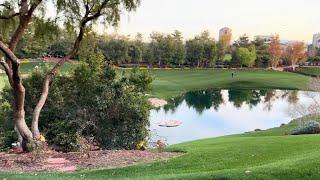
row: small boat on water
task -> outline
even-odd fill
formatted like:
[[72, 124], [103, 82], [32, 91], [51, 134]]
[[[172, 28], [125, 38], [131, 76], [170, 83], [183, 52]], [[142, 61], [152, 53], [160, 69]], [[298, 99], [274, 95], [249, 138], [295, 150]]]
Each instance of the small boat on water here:
[[181, 125], [182, 123], [182, 121], [176, 120], [166, 120], [159, 123], [160, 128], [161, 127], [177, 127]]

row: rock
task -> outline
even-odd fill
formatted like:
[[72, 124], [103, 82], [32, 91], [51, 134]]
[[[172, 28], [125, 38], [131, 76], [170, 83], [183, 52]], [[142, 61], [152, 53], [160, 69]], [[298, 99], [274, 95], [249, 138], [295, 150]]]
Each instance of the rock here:
[[159, 123], [159, 126], [162, 127], [176, 127], [181, 125], [182, 123], [182, 121], [176, 120], [165, 120], [167, 121], [163, 121]]
[[152, 106], [156, 108], [158, 108], [164, 106], [168, 104], [167, 101], [166, 101], [162, 99], [154, 98], [150, 98], [148, 99]]

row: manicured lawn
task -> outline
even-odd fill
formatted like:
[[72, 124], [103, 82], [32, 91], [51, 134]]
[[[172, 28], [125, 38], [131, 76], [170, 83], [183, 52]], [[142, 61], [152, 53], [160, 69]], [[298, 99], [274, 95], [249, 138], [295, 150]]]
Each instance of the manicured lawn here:
[[[32, 72], [35, 68], [36, 67], [40, 68], [45, 68], [47, 66], [49, 68], [53, 67], [56, 63], [50, 62], [29, 62], [27, 63], [22, 63], [21, 65], [21, 69], [20, 69], [22, 74], [28, 74]], [[63, 73], [72, 72], [72, 70], [76, 68], [78, 64], [74, 63], [75, 64], [67, 63], [63, 65], [60, 71]]]
[[308, 68], [304, 68], [298, 69], [297, 73], [298, 73], [311, 76], [315, 77], [319, 77], [320, 75], [320, 68], [318, 67], [306, 67]]
[[[26, 63], [22, 63], [21, 65], [21, 69], [20, 69], [22, 74], [24, 75], [29, 74], [37, 67], [41, 69], [45, 68], [46, 66], [49, 67], [49, 68], [54, 66], [55, 64], [55, 63], [33, 62], [30, 62]], [[79, 64], [73, 63], [75, 64], [67, 63], [61, 68], [61, 73], [68, 73], [73, 71]], [[5, 75], [6, 74], [0, 74], [0, 89], [1, 91], [7, 82], [7, 79]]]
[[[196, 90], [200, 89], [213, 88], [222, 89], [235, 88], [262, 89], [297, 89], [306, 90], [310, 78], [306, 76], [298, 74], [286, 72], [282, 72], [262, 70], [227, 70], [217, 69], [215, 70], [210, 69], [206, 70], [150, 70], [151, 74], [153, 74], [154, 78], [152, 95], [163, 98], [169, 98], [191, 90]], [[235, 72], [235, 78], [230, 77], [232, 72]]]
[[[151, 95], [162, 98], [170, 98], [191, 90], [195, 90], [211, 88], [222, 89], [234, 88], [251, 89], [297, 89], [306, 90], [310, 77], [294, 73], [262, 70], [226, 70], [218, 69], [214, 70], [210, 69], [206, 70], [150, 70], [154, 80], [152, 84], [153, 88]], [[28, 63], [26, 64], [22, 64], [21, 71], [24, 74], [31, 73], [35, 66], [42, 68], [44, 69], [45, 63]], [[61, 71], [62, 73], [71, 72], [78, 64], [65, 64]], [[231, 72], [235, 72], [235, 78], [231, 77]], [[0, 79], [0, 90], [1, 88], [1, 82], [3, 85], [3, 79]], [[47, 66], [52, 66], [54, 63], [48, 63]]]
[[123, 168], [104, 170], [85, 170], [70, 174], [46, 173], [29, 174], [11, 173], [0, 173], [0, 178], [15, 179], [77, 179], [81, 178], [94, 179], [320, 179], [320, 135], [291, 136], [285, 135], [288, 130], [292, 129], [297, 125], [298, 121], [294, 121], [288, 125], [270, 130], [216, 138], [200, 140], [171, 146], [169, 149], [184, 151], [185, 155], [166, 161]]

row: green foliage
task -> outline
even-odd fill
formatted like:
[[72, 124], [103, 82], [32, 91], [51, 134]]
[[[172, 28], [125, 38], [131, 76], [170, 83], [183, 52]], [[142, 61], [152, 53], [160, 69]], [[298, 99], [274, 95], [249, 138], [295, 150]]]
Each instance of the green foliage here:
[[207, 31], [206, 31], [201, 34], [201, 35], [197, 36], [193, 39], [187, 41], [186, 44], [186, 56], [188, 64], [194, 67], [201, 67], [199, 66], [206, 67], [211, 67], [215, 62], [218, 56], [218, 53], [216, 44], [214, 40], [215, 39], [212, 39]]
[[174, 43], [173, 38], [171, 35], [167, 35], [160, 33], [155, 32], [150, 35], [151, 41], [150, 45], [149, 43], [150, 52], [153, 55], [149, 56], [153, 59], [150, 59], [149, 63], [154, 62], [158, 62], [159, 67], [161, 67], [163, 65], [167, 65], [173, 62], [173, 56], [175, 51], [174, 47]]
[[17, 140], [17, 136], [15, 131], [12, 130], [10, 131], [1, 132], [0, 130], [0, 152], [7, 151], [12, 147], [12, 143], [16, 141]]
[[[54, 82], [51, 86], [49, 96], [40, 116], [40, 130], [46, 138], [48, 143], [58, 150], [65, 151], [73, 151], [81, 149], [82, 145], [81, 138], [89, 139], [93, 137], [94, 141], [100, 144], [101, 147], [107, 149], [132, 149], [136, 148], [136, 144], [144, 140], [148, 136], [149, 114], [149, 104], [144, 94], [150, 89], [151, 79], [147, 72], [141, 72], [135, 69], [132, 73], [125, 73], [122, 77], [117, 77], [114, 69], [105, 64], [103, 53], [88, 50], [79, 56], [83, 64], [76, 69], [74, 73], [67, 75], [61, 75], [56, 77]], [[26, 88], [26, 121], [30, 124], [33, 110], [41, 93], [41, 89], [44, 76], [47, 71], [45, 67], [34, 72], [23, 81]], [[10, 89], [5, 89], [1, 95], [6, 102], [12, 102], [12, 98]], [[6, 111], [5, 108], [1, 108], [0, 115], [3, 114], [7, 118], [11, 118], [12, 109]], [[12, 125], [4, 130], [13, 130]], [[13, 122], [11, 119], [7, 122]]]
[[264, 68], [268, 67], [270, 63], [270, 59], [268, 50], [268, 46], [265, 42], [265, 40], [257, 38], [253, 43], [256, 48], [256, 56], [257, 56], [255, 64], [257, 67], [261, 67]]
[[58, 25], [56, 20], [47, 19], [39, 18], [34, 18], [34, 20], [32, 24], [27, 29], [25, 34], [21, 40], [17, 47], [16, 53], [18, 57], [23, 58], [38, 58], [47, 55], [47, 50], [50, 45], [57, 39], [57, 37], [61, 35], [60, 29]]
[[256, 55], [255, 48], [251, 48], [251, 49], [241, 47], [237, 49], [236, 54], [237, 59], [239, 59], [242, 65], [244, 65], [248, 67], [252, 67], [254, 64], [256, 59]]
[[249, 48], [251, 45], [251, 43], [248, 36], [245, 34], [243, 35], [236, 41], [235, 40], [234, 46], [238, 48], [242, 47], [243, 48]]
[[185, 46], [183, 40], [182, 33], [176, 30], [173, 34], [174, 46], [174, 50], [173, 56], [172, 60], [173, 59], [172, 63], [173, 63], [180, 66], [184, 64], [185, 62], [186, 53]]
[[305, 123], [292, 131], [291, 133], [292, 135], [296, 135], [313, 134], [319, 134], [320, 132], [320, 123], [316, 121], [310, 121], [306, 123]]
[[132, 63], [140, 63], [142, 59], [142, 48], [139, 46], [135, 44], [131, 44], [130, 46], [129, 44], [128, 52], [128, 56], [129, 56]]
[[[128, 40], [121, 38], [112, 38], [104, 42], [100, 42], [98, 46], [102, 50], [105, 57], [108, 62], [114, 64], [121, 64], [128, 63], [130, 62], [129, 51], [129, 45]], [[137, 55], [135, 54], [130, 54], [133, 55]]]
[[[101, 17], [100, 21], [106, 24], [117, 25], [120, 19], [120, 14], [124, 11], [132, 11], [136, 9], [140, 4], [140, 0], [115, 0], [111, 1], [105, 0], [89, 0], [85, 1], [79, 0], [56, 0], [54, 1], [58, 11], [63, 13], [65, 17], [64, 19], [65, 23], [72, 27], [77, 28], [85, 12], [83, 11], [86, 9], [90, 10], [88, 17], [94, 17], [98, 13]], [[97, 19], [93, 23], [99, 22]]]
[[48, 46], [46, 53], [49, 56], [60, 58], [64, 57], [68, 54], [67, 53], [71, 51], [72, 43], [72, 42], [67, 39], [63, 38], [60, 39]]
[[135, 89], [135, 91], [145, 93], [151, 90], [152, 89], [151, 85], [152, 81], [152, 78], [148, 71], [144, 70], [140, 70], [136, 68], [134, 68], [129, 75], [128, 80], [128, 84], [132, 84]]

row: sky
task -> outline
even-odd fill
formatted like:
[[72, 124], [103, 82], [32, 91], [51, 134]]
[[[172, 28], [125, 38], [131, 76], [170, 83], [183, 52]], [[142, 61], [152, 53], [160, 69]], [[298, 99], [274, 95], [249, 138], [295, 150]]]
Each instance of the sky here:
[[[307, 43], [312, 41], [312, 35], [320, 31], [320, 15], [319, 10], [320, 4], [320, 0], [141, 0], [141, 5], [136, 12], [127, 13], [123, 13], [119, 27], [117, 28], [117, 32], [121, 34], [129, 34], [134, 35], [139, 32], [143, 34], [146, 39], [152, 31], [156, 31], [166, 33], [170, 33], [176, 30], [181, 31], [186, 39], [190, 38], [207, 29], [216, 39], [218, 36], [219, 29], [223, 27], [230, 27], [233, 31], [233, 39], [237, 39], [240, 35], [247, 34], [251, 38], [256, 35], [264, 35], [279, 34], [281, 39], [292, 40], [300, 40]], [[103, 26], [98, 26], [99, 31], [114, 32], [110, 27], [107, 31]]]

